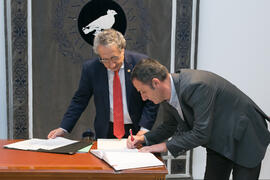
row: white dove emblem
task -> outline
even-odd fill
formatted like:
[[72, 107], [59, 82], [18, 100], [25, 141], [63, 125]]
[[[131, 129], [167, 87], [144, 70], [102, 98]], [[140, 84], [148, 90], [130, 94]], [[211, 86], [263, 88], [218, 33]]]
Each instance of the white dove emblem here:
[[85, 35], [95, 30], [94, 36], [95, 36], [100, 32], [105, 29], [108, 29], [112, 27], [115, 22], [115, 18], [114, 15], [118, 14], [113, 10], [109, 10], [111, 9], [107, 10], [107, 15], [104, 15], [93, 21], [86, 26], [82, 28], [82, 29]]

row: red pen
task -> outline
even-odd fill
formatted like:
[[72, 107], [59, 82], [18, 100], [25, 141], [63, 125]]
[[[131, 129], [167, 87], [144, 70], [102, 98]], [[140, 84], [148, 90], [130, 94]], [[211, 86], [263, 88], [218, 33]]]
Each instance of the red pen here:
[[130, 131], [131, 141], [134, 141], [134, 138], [132, 133], [132, 129], [131, 130], [130, 128], [129, 133]]

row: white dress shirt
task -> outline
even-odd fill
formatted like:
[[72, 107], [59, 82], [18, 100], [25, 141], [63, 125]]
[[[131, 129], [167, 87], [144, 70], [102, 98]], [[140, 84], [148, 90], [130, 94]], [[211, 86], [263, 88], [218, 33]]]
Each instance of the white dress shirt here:
[[173, 80], [171, 76], [172, 75], [168, 75], [170, 76], [171, 86], [171, 96], [169, 101], [167, 102], [171, 105], [177, 110], [179, 115], [182, 119], [183, 121], [184, 119], [181, 107], [179, 102], [178, 95], [177, 96]]
[[[127, 104], [125, 80], [124, 64], [124, 62], [119, 70], [119, 75], [121, 86], [122, 93], [123, 111], [124, 117], [124, 124], [132, 124], [132, 122], [128, 112]], [[114, 71], [107, 69], [108, 77], [109, 91], [110, 109], [110, 121], [113, 122], [113, 87]]]

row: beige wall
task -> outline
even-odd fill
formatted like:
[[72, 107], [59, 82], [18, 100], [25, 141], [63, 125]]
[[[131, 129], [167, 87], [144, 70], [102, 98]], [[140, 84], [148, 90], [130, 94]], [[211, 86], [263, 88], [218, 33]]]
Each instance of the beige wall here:
[[[269, 69], [270, 65], [270, 33], [270, 23], [269, 19], [270, 13], [269, 9], [270, 5], [270, 0], [264, 0], [259, 1], [253, 0], [244, 0], [236, 1], [232, 0], [222, 1], [202, 0], [200, 4], [199, 44], [198, 45], [198, 69], [210, 70], [224, 77], [232, 82], [236, 85], [249, 96], [263, 109], [266, 114], [270, 115], [270, 98], [269, 94], [270, 82], [270, 73]], [[194, 178], [202, 179], [205, 165], [205, 151], [201, 148], [197, 148], [194, 153], [193, 170]], [[270, 179], [270, 147], [263, 162], [260, 179]]]

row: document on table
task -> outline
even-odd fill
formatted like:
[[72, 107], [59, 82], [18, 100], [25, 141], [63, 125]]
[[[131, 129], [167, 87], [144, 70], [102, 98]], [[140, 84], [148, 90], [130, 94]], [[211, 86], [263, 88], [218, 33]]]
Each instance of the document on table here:
[[160, 166], [164, 165], [162, 161], [161, 161], [151, 153], [147, 153], [139, 152], [138, 149], [129, 149], [127, 148], [126, 143], [127, 139], [120, 139], [122, 140], [114, 139], [98, 139], [97, 142], [97, 149], [90, 150], [90, 152], [99, 158], [104, 160], [106, 162], [117, 171], [126, 169], [139, 168], [145, 167]]
[[68, 139], [61, 137], [57, 137], [54, 139], [42, 139], [34, 138], [27, 140], [21, 141], [14, 143], [3, 146], [6, 148], [16, 149], [25, 150], [37, 150], [39, 149], [50, 150], [65, 146], [78, 142], [78, 141]]
[[120, 140], [118, 139], [97, 139], [97, 149], [102, 150], [123, 150], [128, 149], [127, 146], [127, 139], [125, 138]]

